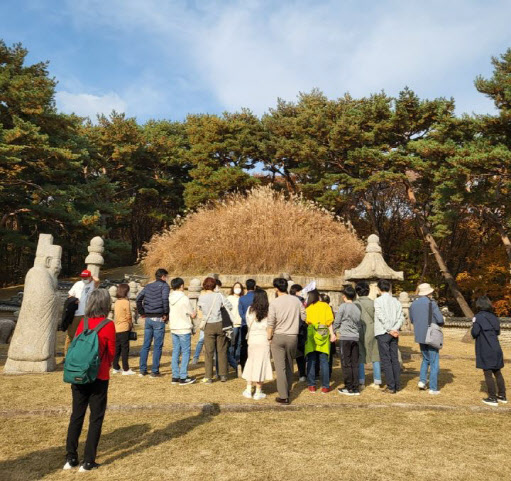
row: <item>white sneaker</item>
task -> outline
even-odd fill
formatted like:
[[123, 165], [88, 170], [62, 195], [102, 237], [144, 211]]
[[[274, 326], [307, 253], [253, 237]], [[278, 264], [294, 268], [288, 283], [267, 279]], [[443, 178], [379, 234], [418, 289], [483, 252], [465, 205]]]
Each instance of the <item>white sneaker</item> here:
[[112, 369], [112, 374], [117, 374], [122, 372], [119, 368], [119, 370], [116, 369]]
[[126, 371], [124, 371], [123, 370], [122, 375], [133, 375], [137, 374], [132, 370], [130, 369]]
[[250, 391], [246, 389], [245, 389], [242, 394], [245, 398], [249, 398], [250, 400], [252, 397], [252, 393], [250, 389]]
[[299, 382], [306, 382], [307, 378], [304, 376], [303, 376], [299, 378]]
[[426, 384], [421, 381], [419, 381], [418, 384], [418, 388], [421, 390], [425, 390], [426, 388]]
[[253, 397], [254, 400], [259, 400], [263, 399], [267, 397], [266, 394], [261, 391], [257, 392], [256, 392]]
[[67, 461], [65, 465], [63, 466], [63, 470], [70, 470], [78, 466], [79, 464], [77, 460], [74, 464], [69, 461]]
[[374, 389], [379, 390], [381, 389], [381, 384], [372, 383], [368, 386]]
[[434, 395], [439, 395], [440, 393], [441, 392], [437, 390], [435, 391], [430, 389], [429, 392], [429, 394]]

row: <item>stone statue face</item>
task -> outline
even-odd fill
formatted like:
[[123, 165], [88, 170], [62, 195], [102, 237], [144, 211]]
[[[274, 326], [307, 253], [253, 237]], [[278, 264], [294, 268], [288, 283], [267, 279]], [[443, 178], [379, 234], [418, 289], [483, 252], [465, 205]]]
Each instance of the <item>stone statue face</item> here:
[[57, 278], [61, 271], [61, 267], [62, 267], [60, 258], [54, 257], [48, 257], [46, 261], [46, 265], [50, 273], [53, 277]]

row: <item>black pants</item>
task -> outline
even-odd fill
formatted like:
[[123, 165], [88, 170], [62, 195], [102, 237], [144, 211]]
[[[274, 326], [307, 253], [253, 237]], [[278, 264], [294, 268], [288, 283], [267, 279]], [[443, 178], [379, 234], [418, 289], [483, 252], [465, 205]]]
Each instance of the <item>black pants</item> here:
[[115, 356], [113, 362], [113, 368], [120, 371], [119, 359], [122, 355], [122, 367], [125, 372], [129, 370], [128, 356], [129, 358], [129, 331], [125, 331], [127, 332], [116, 333], [116, 349]]
[[66, 448], [66, 459], [78, 459], [78, 442], [82, 429], [87, 407], [90, 408], [89, 428], [84, 453], [84, 462], [95, 462], [97, 449], [100, 437], [107, 404], [108, 380], [97, 380], [91, 384], [77, 385], [72, 385], [72, 412], [68, 429]]
[[483, 370], [488, 390], [488, 394], [490, 398], [496, 398], [496, 389], [495, 382], [493, 376], [495, 377], [497, 383], [498, 395], [506, 398], [506, 393], [505, 382], [500, 369], [496, 369], [492, 370]]
[[246, 362], [248, 358], [248, 342], [247, 337], [248, 331], [248, 327], [248, 325], [241, 326], [240, 331], [241, 338], [240, 353], [240, 364], [243, 370], [245, 366]]
[[341, 340], [341, 359], [344, 381], [345, 387], [349, 390], [358, 390], [359, 348], [358, 341]]
[[398, 391], [400, 388], [400, 367], [398, 349], [398, 339], [387, 333], [385, 334], [376, 336], [382, 368], [386, 379], [387, 388], [392, 391]]
[[[301, 356], [297, 356], [296, 358], [296, 362], [299, 372], [299, 377], [306, 377], [306, 359], [303, 355]], [[317, 373], [318, 371], [317, 378], [319, 375], [319, 362], [317, 367], [316, 368]]]

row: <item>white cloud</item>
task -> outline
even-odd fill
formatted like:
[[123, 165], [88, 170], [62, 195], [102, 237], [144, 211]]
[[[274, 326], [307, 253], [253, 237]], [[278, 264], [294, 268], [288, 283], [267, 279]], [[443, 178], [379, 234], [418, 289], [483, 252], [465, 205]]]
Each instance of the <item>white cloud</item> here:
[[112, 92], [102, 95], [95, 95], [84, 93], [72, 93], [64, 91], [56, 92], [56, 99], [57, 107], [62, 111], [69, 114], [74, 113], [80, 116], [87, 117], [94, 121], [96, 119], [96, 115], [101, 114], [109, 115], [114, 110], [119, 113], [126, 112], [127, 108], [127, 103], [116, 93]]

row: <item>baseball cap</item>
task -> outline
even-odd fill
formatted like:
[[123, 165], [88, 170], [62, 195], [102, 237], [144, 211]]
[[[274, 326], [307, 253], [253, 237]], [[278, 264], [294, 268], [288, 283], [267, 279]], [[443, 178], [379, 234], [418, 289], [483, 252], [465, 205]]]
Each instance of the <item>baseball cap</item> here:
[[92, 273], [88, 270], [83, 270], [80, 275], [80, 277], [85, 278], [92, 277]]

